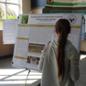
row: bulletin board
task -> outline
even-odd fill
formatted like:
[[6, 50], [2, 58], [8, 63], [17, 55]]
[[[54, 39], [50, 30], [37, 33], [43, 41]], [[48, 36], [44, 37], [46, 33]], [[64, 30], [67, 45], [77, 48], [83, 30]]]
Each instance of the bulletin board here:
[[38, 67], [41, 56], [41, 50], [43, 50], [44, 46], [51, 40], [53, 40], [54, 30], [56, 21], [60, 19], [61, 18], [65, 18], [69, 20], [71, 24], [72, 30], [69, 36], [69, 40], [71, 40], [71, 41], [78, 51], [79, 53], [80, 36], [81, 24], [82, 16], [79, 14], [39, 14], [35, 15], [32, 14], [28, 15], [28, 23], [26, 24], [18, 24], [18, 32], [17, 34], [15, 47], [14, 51], [13, 62], [13, 66], [19, 68], [17, 67], [22, 68], [27, 68], [31, 70], [31, 69], [36, 70], [38, 70]]
[[4, 20], [3, 27], [3, 43], [6, 44], [15, 44], [16, 41], [17, 29], [18, 20], [16, 19], [14, 20]]

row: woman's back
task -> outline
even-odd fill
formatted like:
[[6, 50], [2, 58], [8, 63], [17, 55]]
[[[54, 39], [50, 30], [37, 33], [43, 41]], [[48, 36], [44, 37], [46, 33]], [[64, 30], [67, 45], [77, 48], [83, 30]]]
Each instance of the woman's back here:
[[42, 70], [43, 76], [42, 74], [43, 78], [42, 76], [42, 81], [41, 85], [44, 86], [74, 86], [74, 83], [73, 82], [77, 80], [79, 76], [79, 66], [78, 68], [79, 60], [79, 56], [75, 48], [70, 41], [67, 41], [65, 49], [65, 68], [64, 79], [62, 80], [61, 81], [58, 77], [58, 68], [57, 64], [56, 57], [58, 53], [57, 54], [57, 49], [58, 45], [56, 41], [54, 41], [50, 43], [49, 48], [45, 51], [43, 52], [42, 57], [40, 63], [40, 70]]
[[40, 63], [41, 65], [40, 64], [40, 69], [41, 69], [43, 73], [42, 78], [42, 86], [74, 86], [74, 83], [77, 79], [78, 81], [79, 75], [79, 55], [77, 51], [70, 41], [66, 40], [68, 39], [68, 35], [70, 34], [71, 30], [71, 26], [70, 22], [66, 19], [60, 19], [56, 22], [55, 27], [55, 34], [57, 38], [55, 39], [57, 40], [53, 40], [44, 52], [41, 59]]

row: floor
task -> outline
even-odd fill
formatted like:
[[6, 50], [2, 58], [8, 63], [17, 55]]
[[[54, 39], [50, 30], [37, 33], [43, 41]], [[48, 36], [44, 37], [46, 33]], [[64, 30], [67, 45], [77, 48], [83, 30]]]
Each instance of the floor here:
[[[0, 59], [0, 86], [35, 86], [35, 84], [38, 84], [38, 79], [40, 83], [41, 75], [42, 74], [35, 71], [31, 71], [29, 74], [29, 71], [25, 69], [17, 69], [12, 67], [11, 64], [12, 59], [10, 58], [6, 58], [8, 59]], [[76, 86], [86, 86], [86, 55], [81, 55], [80, 60], [80, 78], [76, 84]]]
[[29, 71], [25, 69], [17, 69], [12, 67], [11, 63], [12, 59], [10, 58], [6, 58], [8, 59], [0, 59], [0, 86], [36, 86], [40, 81], [41, 77], [41, 73], [35, 71], [31, 71], [29, 74]]

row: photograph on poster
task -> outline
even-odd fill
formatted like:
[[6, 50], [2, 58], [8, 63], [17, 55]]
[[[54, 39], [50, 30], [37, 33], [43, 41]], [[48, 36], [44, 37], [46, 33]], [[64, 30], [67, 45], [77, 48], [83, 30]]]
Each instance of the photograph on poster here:
[[31, 52], [36, 52], [41, 53], [41, 52], [43, 49], [45, 45], [43, 44], [41, 44], [29, 43], [28, 51]]
[[27, 61], [27, 63], [35, 65], [38, 65], [39, 63], [40, 58], [38, 57], [36, 57], [28, 56]]
[[20, 15], [19, 18], [19, 24], [28, 24], [28, 15]]

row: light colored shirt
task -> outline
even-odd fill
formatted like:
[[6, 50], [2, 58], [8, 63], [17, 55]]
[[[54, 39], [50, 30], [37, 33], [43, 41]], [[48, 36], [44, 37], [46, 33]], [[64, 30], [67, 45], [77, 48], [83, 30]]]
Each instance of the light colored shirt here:
[[75, 86], [74, 84], [79, 78], [79, 55], [77, 51], [70, 41], [68, 40], [66, 45], [65, 52], [65, 72], [63, 81], [60, 81], [58, 77], [58, 68], [56, 58], [57, 53], [58, 55], [57, 51], [58, 43], [55, 41], [51, 42], [49, 45], [48, 49], [43, 52], [41, 58], [39, 66], [40, 71], [42, 71], [42, 75], [41, 86]]

